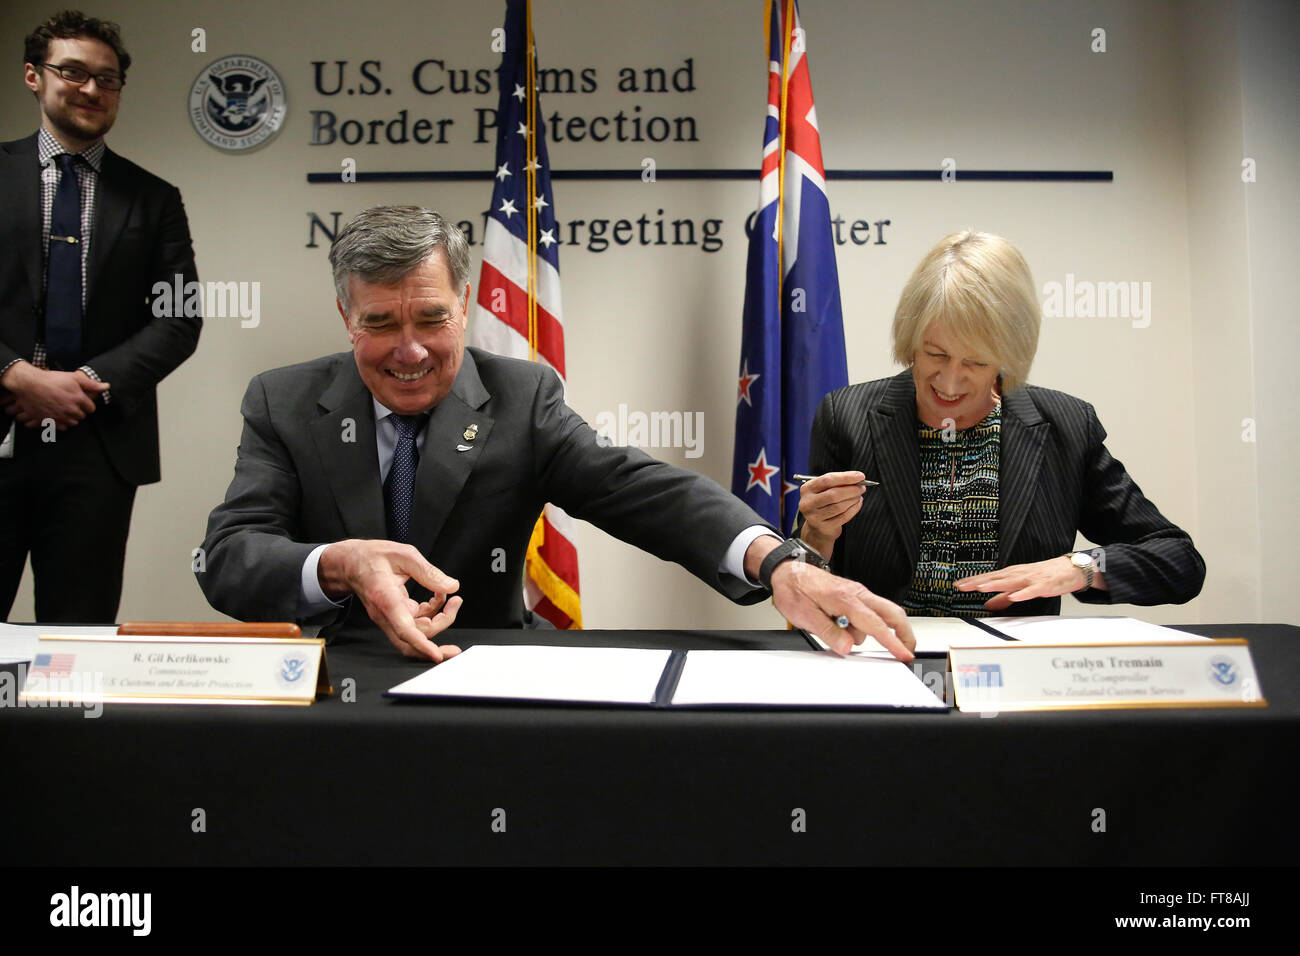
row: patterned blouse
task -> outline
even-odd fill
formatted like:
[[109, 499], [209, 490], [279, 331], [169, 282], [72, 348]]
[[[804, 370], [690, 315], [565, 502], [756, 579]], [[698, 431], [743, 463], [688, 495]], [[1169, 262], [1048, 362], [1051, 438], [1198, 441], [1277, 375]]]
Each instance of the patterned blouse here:
[[954, 580], [995, 570], [998, 550], [999, 461], [1001, 402], [981, 421], [968, 429], [951, 432], [929, 427], [918, 421], [921, 491], [920, 552], [914, 576], [902, 602], [909, 615], [976, 617], [990, 614], [982, 605], [993, 593], [959, 592], [952, 588]]

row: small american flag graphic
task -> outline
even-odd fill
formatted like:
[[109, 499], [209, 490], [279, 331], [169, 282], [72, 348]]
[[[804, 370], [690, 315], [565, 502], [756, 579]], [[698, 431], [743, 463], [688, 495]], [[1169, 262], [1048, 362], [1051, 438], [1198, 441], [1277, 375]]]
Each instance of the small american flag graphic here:
[[34, 674], [41, 674], [47, 677], [62, 677], [71, 676], [75, 658], [74, 654], [47, 653], [35, 655], [30, 671]]

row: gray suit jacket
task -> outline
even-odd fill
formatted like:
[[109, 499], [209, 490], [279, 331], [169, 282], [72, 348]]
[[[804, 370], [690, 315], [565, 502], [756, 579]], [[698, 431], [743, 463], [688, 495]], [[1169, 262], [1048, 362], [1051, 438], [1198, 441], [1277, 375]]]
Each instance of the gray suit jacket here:
[[[1086, 603], [1129, 603], [1143, 605], [1186, 602], [1200, 593], [1206, 567], [1189, 536], [1162, 515], [1103, 444], [1106, 434], [1090, 404], [1060, 392], [1031, 386], [1013, 391], [1003, 397], [999, 478], [999, 568], [1049, 559], [1073, 550], [1077, 531], [1103, 548], [1108, 591], [1079, 591], [1074, 596]], [[893, 377], [838, 389], [823, 400], [814, 420], [810, 457], [812, 474], [856, 469], [881, 485], [866, 491], [862, 510], [846, 525], [832, 555], [832, 571], [860, 581], [880, 595], [900, 603], [912, 579], [920, 551], [920, 467], [914, 383], [909, 369]], [[1000, 614], [1057, 614], [1060, 609], [1060, 597], [1020, 602]]]
[[[428, 422], [417, 477], [410, 539], [433, 565], [458, 579], [464, 601], [456, 627], [520, 627], [525, 622], [521, 591], [526, 545], [544, 504], [549, 501], [629, 543], [682, 566], [731, 599], [752, 604], [768, 595], [718, 571], [728, 545], [746, 527], [766, 524], [744, 504], [710, 480], [659, 461], [634, 448], [602, 446], [594, 430], [565, 404], [559, 379], [549, 368], [468, 348], [450, 394], [434, 410]], [[346, 352], [260, 374], [251, 381], [242, 404], [244, 426], [233, 478], [224, 501], [211, 513], [205, 544], [205, 569], [195, 574], [211, 605], [241, 620], [296, 620], [303, 562], [316, 545], [350, 538], [383, 539], [386, 535], [371, 396], [358, 374], [352, 353]], [[380, 635], [358, 600], [329, 624], [321, 634], [374, 639]], [[470, 424], [479, 426], [470, 451], [457, 451]], [[499, 570], [499, 548], [506, 557], [506, 570]]]

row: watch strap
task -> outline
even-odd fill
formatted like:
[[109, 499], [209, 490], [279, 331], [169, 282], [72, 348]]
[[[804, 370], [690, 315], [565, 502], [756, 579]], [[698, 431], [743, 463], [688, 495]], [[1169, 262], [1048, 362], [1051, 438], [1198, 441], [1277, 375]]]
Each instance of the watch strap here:
[[826, 563], [822, 556], [800, 539], [792, 538], [784, 541], [770, 552], [764, 559], [759, 568], [758, 578], [762, 586], [770, 591], [772, 574], [779, 565], [788, 560], [798, 560], [813, 564], [820, 568], [825, 568]]
[[[1090, 552], [1067, 552], [1065, 556], [1070, 559], [1073, 566], [1084, 573], [1085, 577], [1085, 583], [1083, 587], [1075, 590], [1091, 590], [1094, 580], [1095, 560]], [[1086, 555], [1089, 559], [1089, 563], [1085, 565], [1081, 565], [1074, 562], [1073, 559], [1076, 554], [1081, 554]]]

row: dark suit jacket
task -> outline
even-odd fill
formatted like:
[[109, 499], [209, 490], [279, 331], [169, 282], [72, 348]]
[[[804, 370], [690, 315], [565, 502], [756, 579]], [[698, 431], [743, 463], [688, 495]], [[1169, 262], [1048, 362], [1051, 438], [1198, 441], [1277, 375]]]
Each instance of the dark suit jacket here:
[[[138, 485], [159, 481], [160, 473], [155, 385], [195, 351], [201, 325], [200, 317], [155, 317], [150, 304], [154, 283], [164, 281], [170, 286], [179, 272], [185, 282], [198, 280], [187, 220], [177, 188], [106, 149], [98, 178], [95, 220], [87, 269], [86, 305], [83, 323], [84, 362], [111, 386], [111, 403], [102, 405], [77, 428], [94, 428], [115, 468], [127, 482]], [[43, 291], [41, 196], [35, 135], [0, 145], [0, 258], [0, 369], [17, 357], [30, 360], [43, 323]], [[7, 432], [11, 419], [0, 411], [0, 436]]]
[[[999, 477], [999, 568], [1049, 559], [1073, 550], [1077, 531], [1104, 548], [1104, 574], [1109, 591], [1079, 591], [1074, 596], [1086, 603], [1128, 603], [1142, 605], [1186, 602], [1200, 593], [1206, 567], [1187, 534], [1164, 518], [1103, 444], [1106, 434], [1090, 404], [1060, 392], [1029, 386], [1003, 396]], [[920, 551], [920, 467], [914, 383], [909, 369], [896, 376], [836, 390], [822, 401], [813, 424], [810, 460], [812, 474], [855, 469], [881, 485], [867, 490], [862, 510], [846, 524], [832, 554], [832, 570], [860, 581], [874, 592], [900, 603], [912, 579]], [[1057, 614], [1060, 609], [1060, 597], [1020, 602], [1000, 614]]]
[[[565, 404], [558, 376], [546, 367], [469, 349], [449, 395], [435, 408], [427, 425], [417, 476], [410, 540], [433, 565], [458, 579], [464, 603], [456, 622], [457, 627], [519, 627], [525, 622], [521, 591], [526, 545], [546, 501], [666, 560], [676, 562], [731, 599], [752, 604], [768, 595], [717, 571], [730, 542], [746, 527], [766, 523], [713, 481], [656, 460], [636, 449], [603, 445], [593, 430]], [[241, 620], [295, 620], [298, 613], [301, 569], [314, 546], [348, 538], [383, 539], [386, 534], [371, 395], [359, 376], [352, 353], [346, 352], [259, 374], [249, 385], [241, 407], [244, 425], [232, 482], [223, 503], [212, 512], [204, 545], [206, 569], [196, 575], [211, 605]], [[359, 601], [353, 601], [344, 620], [331, 621], [322, 635], [375, 638], [378, 634]], [[470, 424], [479, 426], [470, 451], [457, 451]], [[496, 549], [504, 549], [506, 570], [494, 559]]]

